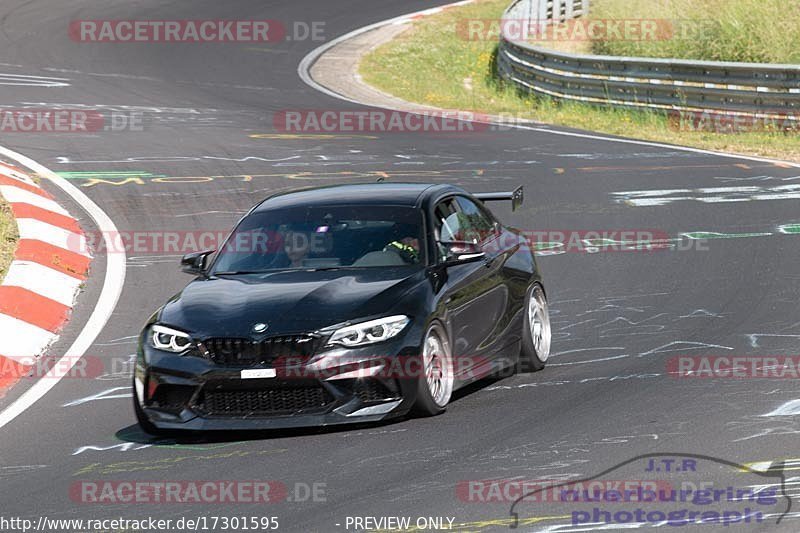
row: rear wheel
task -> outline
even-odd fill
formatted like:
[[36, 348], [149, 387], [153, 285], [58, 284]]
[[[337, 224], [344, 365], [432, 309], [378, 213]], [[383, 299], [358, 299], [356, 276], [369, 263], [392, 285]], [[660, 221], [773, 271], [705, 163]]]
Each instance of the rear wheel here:
[[551, 337], [551, 330], [548, 306], [544, 292], [540, 285], [536, 284], [529, 290], [526, 300], [520, 360], [520, 367], [523, 372], [535, 372], [544, 369], [550, 353]]
[[433, 416], [444, 412], [452, 394], [454, 378], [453, 362], [448, 339], [443, 327], [437, 323], [429, 327], [422, 346], [422, 375], [418, 377], [418, 391], [414, 411], [425, 416]]

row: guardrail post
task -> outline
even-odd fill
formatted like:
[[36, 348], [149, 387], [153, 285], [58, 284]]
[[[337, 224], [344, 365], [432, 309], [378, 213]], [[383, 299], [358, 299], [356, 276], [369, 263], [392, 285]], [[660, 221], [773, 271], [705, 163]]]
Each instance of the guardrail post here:
[[[543, 35], [548, 22], [552, 21], [553, 13], [553, 2], [558, 0], [538, 0], [539, 6], [539, 12], [536, 18], [536, 24], [538, 27], [539, 32], [538, 35]], [[547, 7], [549, 3], [550, 7], [550, 11], [548, 12]]]
[[[564, 3], [564, 19], [565, 21], [575, 17], [573, 9], [576, 6], [572, 2], [572, 0], [562, 0]], [[561, 13], [561, 10], [558, 11]]]
[[540, 27], [545, 24], [546, 24], [549, 18], [548, 11], [548, 0], [539, 0], [535, 2], [538, 6], [538, 12], [536, 17], [537, 23]]

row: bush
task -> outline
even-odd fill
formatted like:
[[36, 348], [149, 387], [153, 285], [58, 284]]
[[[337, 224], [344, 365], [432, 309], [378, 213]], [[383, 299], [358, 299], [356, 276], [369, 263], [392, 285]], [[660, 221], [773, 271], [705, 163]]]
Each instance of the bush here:
[[590, 14], [590, 19], [667, 19], [679, 25], [697, 30], [688, 33], [688, 38], [672, 38], [646, 41], [620, 40], [592, 41], [592, 51], [596, 54], [723, 61], [776, 63], [800, 63], [800, 49], [797, 45], [797, 37], [800, 33], [800, 0], [592, 0]]

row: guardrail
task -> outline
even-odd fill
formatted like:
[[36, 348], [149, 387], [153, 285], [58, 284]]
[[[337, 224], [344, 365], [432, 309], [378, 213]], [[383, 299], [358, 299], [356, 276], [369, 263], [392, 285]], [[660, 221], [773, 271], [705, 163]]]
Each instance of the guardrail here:
[[[497, 66], [499, 75], [524, 90], [562, 100], [571, 100], [607, 105], [693, 112], [714, 112], [752, 117], [785, 119], [795, 117], [800, 109], [800, 65], [789, 65], [701, 61], [570, 54], [531, 45], [509, 35], [509, 24], [502, 24]], [[540, 24], [550, 24], [588, 13], [588, 0], [517, 0], [504, 13], [503, 20], [529, 21]]]

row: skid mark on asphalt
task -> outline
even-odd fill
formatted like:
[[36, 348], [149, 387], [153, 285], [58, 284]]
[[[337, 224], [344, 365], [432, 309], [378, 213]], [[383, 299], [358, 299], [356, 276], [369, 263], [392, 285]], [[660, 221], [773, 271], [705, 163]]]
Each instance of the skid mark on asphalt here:
[[645, 357], [660, 353], [674, 352], [678, 351], [681, 352], [685, 351], [704, 350], [704, 351], [721, 349], [726, 350], [733, 350], [733, 347], [692, 341], [673, 341], [648, 351], [640, 353], [638, 357]]
[[773, 176], [763, 175], [764, 176], [742, 177], [716, 177], [713, 179], [723, 182], [737, 182], [760, 181], [791, 181], [800, 180], [800, 176], [781, 177], [777, 177]]
[[182, 455], [159, 458], [149, 458], [145, 460], [123, 461], [108, 463], [97, 462], [88, 464], [75, 471], [72, 475], [77, 476], [89, 474], [98, 475], [110, 475], [122, 473], [169, 470], [187, 464], [192, 464], [197, 462], [224, 461], [234, 458], [244, 458], [248, 457], [254, 459], [261, 457], [270, 456], [287, 452], [289, 449], [274, 449], [272, 450], [257, 450], [253, 451], [239, 450], [213, 453]]
[[570, 153], [556, 152], [542, 152], [537, 148], [530, 148], [536, 152], [563, 158], [585, 160], [628, 160], [637, 161], [645, 159], [667, 159], [671, 161], [678, 159], [700, 159], [704, 157], [703, 155], [691, 152], [679, 151], [658, 151], [638, 152], [634, 151], [606, 152]]
[[177, 264], [182, 255], [158, 255], [154, 256], [129, 256], [126, 266], [130, 268], [144, 268], [160, 264]]
[[[574, 355], [587, 354], [603, 358], [627, 354], [634, 354], [639, 357], [674, 351], [712, 349], [730, 350], [734, 348], [716, 343], [682, 340], [674, 340], [681, 333], [675, 329], [679, 323], [688, 328], [696, 320], [723, 320], [726, 315], [717, 310], [703, 308], [674, 312], [658, 312], [662, 306], [656, 305], [663, 292], [649, 295], [617, 296], [596, 297], [594, 304], [581, 299], [554, 302], [551, 306], [551, 317], [554, 341], [561, 345], [565, 343], [614, 337], [614, 346], [594, 346], [587, 348], [571, 348], [554, 352], [551, 357], [558, 358], [566, 356], [570, 360]], [[649, 348], [637, 349], [621, 341], [628, 336], [632, 338], [653, 335], [665, 337], [664, 341], [652, 340]], [[642, 298], [652, 298], [654, 305], [648, 305]]]
[[[414, 170], [406, 171], [384, 170], [313, 172], [304, 171], [292, 172], [281, 172], [262, 174], [213, 175], [205, 176], [172, 176], [141, 171], [115, 171], [109, 170], [94, 172], [59, 172], [60, 176], [73, 180], [83, 180], [80, 187], [92, 187], [100, 185], [119, 186], [158, 184], [192, 184], [228, 180], [239, 182], [250, 182], [256, 179], [323, 180], [339, 181], [351, 179], [367, 179], [371, 180], [397, 178], [405, 179], [450, 180], [457, 178], [483, 177], [486, 169], [472, 168], [473, 169]], [[508, 177], [485, 177], [487, 181], [495, 182], [500, 179], [514, 180]]]
[[[578, 167], [574, 170], [581, 172], [610, 172], [617, 173], [632, 172], [639, 173], [645, 171], [671, 171], [689, 169], [711, 168], [718, 169], [724, 167], [731, 167], [740, 168], [744, 170], [751, 170], [758, 167], [765, 168], [785, 168], [772, 164], [747, 165], [730, 163], [728, 164], [706, 164], [668, 165], [647, 165], [625, 166], [602, 166]], [[734, 179], [748, 180], [756, 178], [735, 178]], [[785, 178], [787, 180], [796, 178]], [[714, 179], [723, 179], [715, 177]]]
[[29, 465], [7, 466], [0, 467], [0, 480], [2, 480], [20, 475], [28, 475], [35, 471], [48, 467], [50, 465], [43, 465]]
[[113, 346], [127, 344], [136, 344], [138, 337], [138, 335], [132, 335], [124, 337], [117, 338], [101, 343], [95, 343], [96, 346]]
[[744, 186], [689, 189], [637, 190], [610, 193], [615, 202], [637, 207], [648, 207], [663, 206], [678, 202], [687, 201], [705, 203], [732, 203], [756, 201], [768, 201], [800, 199], [800, 184], [790, 184], [774, 187]]
[[[800, 400], [792, 399], [786, 400], [781, 404], [770, 402], [765, 409], [772, 409], [766, 414], [757, 415], [751, 414], [736, 420], [729, 421], [725, 424], [729, 431], [740, 435], [731, 442], [743, 442], [766, 437], [774, 437], [800, 435], [800, 417], [795, 416], [800, 414]], [[789, 390], [774, 389], [770, 391], [762, 391], [762, 395], [766, 400], [777, 394], [783, 395], [787, 393], [796, 396], [796, 388], [793, 380], [780, 380], [782, 384], [787, 383]], [[752, 391], [748, 391], [745, 402], [754, 404], [754, 396]], [[764, 405], [765, 401], [759, 401], [757, 405]]]
[[[287, 161], [295, 162], [291, 164], [304, 165], [325, 166], [323, 162], [332, 162], [339, 165], [347, 165], [357, 163], [387, 163], [392, 165], [425, 164], [436, 163], [440, 165], [483, 166], [499, 168], [515, 164], [528, 166], [542, 164], [537, 160], [516, 160], [512, 159], [500, 160], [493, 159], [473, 160], [463, 157], [425, 153], [395, 154], [394, 159], [372, 154], [367, 154], [360, 150], [348, 150], [337, 153], [317, 154], [308, 154], [313, 150], [287, 147], [276, 151], [275, 157], [268, 157], [259, 151], [258, 155], [252, 154], [243, 155], [238, 157], [186, 154], [151, 156], [131, 156], [120, 159], [96, 159], [78, 160], [65, 156], [55, 156], [56, 164], [67, 165], [123, 164], [129, 163], [140, 164], [163, 163], [192, 163], [204, 161], [246, 163], [273, 163], [273, 166], [287, 166]], [[290, 151], [304, 155], [277, 156]], [[302, 162], [295, 161], [305, 158]]]
[[626, 354], [617, 356], [611, 356], [603, 358], [595, 359], [588, 361], [582, 361], [562, 363], [552, 363], [549, 365], [555, 367], [562, 366], [570, 366], [602, 362], [630, 357]]
[[256, 139], [279, 140], [342, 140], [365, 139], [371, 139], [369, 140], [379, 139], [379, 136], [367, 135], [353, 135], [325, 134], [267, 134], [253, 134], [248, 137]]
[[[751, 434], [732, 440], [733, 443], [743, 442], [766, 437], [786, 436], [795, 435], [800, 435], [800, 425], [794, 424], [790, 425], [765, 427]], [[748, 428], [752, 428], [753, 424], [747, 424]], [[732, 428], [735, 429], [734, 425], [731, 424]], [[743, 424], [736, 424], [736, 426], [740, 426]]]
[[751, 347], [756, 348], [761, 347], [760, 343], [761, 339], [767, 338], [770, 339], [800, 339], [800, 334], [776, 334], [761, 333], [757, 334], [748, 334], [747, 337], [749, 340]]
[[103, 400], [122, 399], [132, 398], [132, 387], [127, 386], [125, 387], [114, 387], [95, 394], [77, 399], [63, 404], [62, 407], [70, 407], [82, 405], [86, 403]]
[[610, 382], [643, 379], [652, 379], [662, 377], [662, 373], [650, 373], [648, 374], [636, 374], [609, 376], [595, 376], [579, 379], [565, 379], [553, 381], [544, 381], [516, 384], [518, 385], [499, 385], [488, 387], [483, 390], [487, 391], [508, 390], [539, 387], [560, 386], [570, 384], [581, 384], [594, 383], [600, 381], [606, 381]]
[[57, 156], [55, 161], [59, 164], [102, 164], [111, 163], [115, 164], [120, 163], [174, 163], [208, 161], [217, 161], [243, 163], [244, 162], [256, 162], [271, 163], [287, 161], [298, 159], [301, 156], [293, 156], [274, 158], [270, 158], [259, 156], [228, 157], [203, 155], [198, 155], [194, 156], [136, 156], [115, 160], [73, 160], [66, 156]]
[[174, 218], [197, 217], [206, 217], [210, 215], [222, 215], [227, 217], [227, 215], [236, 216], [241, 216], [245, 214], [247, 210], [232, 211], [228, 211], [210, 210], [210, 211], [191, 213], [178, 214], [174, 215], [173, 214]]
[[570, 354], [600, 351], [611, 350], [625, 350], [625, 347], [593, 347], [591, 348], [584, 348], [574, 349], [553, 353], [550, 356], [554, 358]]
[[[174, 125], [179, 124], [189, 124], [194, 127], [203, 126], [235, 126], [249, 116], [247, 112], [212, 108], [171, 107], [97, 104], [52, 102], [30, 102], [26, 101], [9, 105], [0, 105], [0, 108], [25, 109], [70, 110], [85, 110], [89, 112], [100, 112], [111, 115], [117, 115], [120, 120], [124, 116], [131, 121], [130, 125], [134, 127], [134, 122], [139, 126], [158, 124]], [[111, 74], [107, 77], [116, 77]]]

